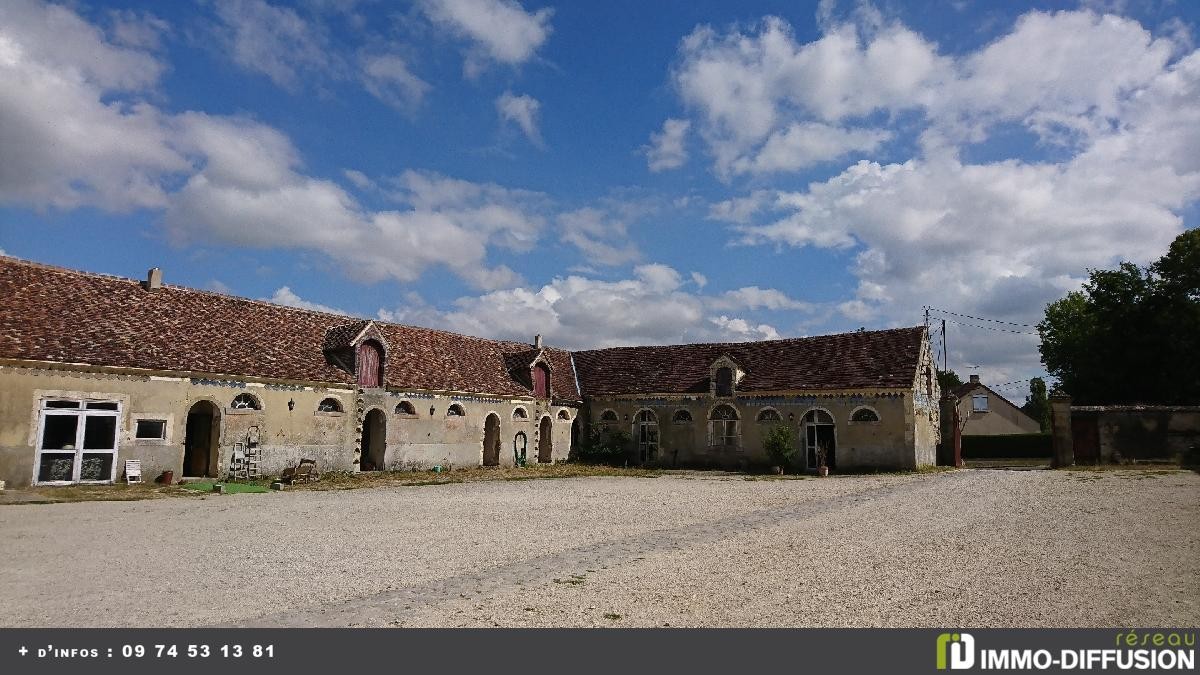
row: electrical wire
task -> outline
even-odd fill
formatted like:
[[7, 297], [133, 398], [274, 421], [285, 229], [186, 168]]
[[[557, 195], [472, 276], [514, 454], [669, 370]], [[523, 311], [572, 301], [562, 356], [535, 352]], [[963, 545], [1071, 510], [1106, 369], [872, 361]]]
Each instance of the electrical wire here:
[[1022, 327], [1031, 328], [1036, 328], [1036, 325], [1032, 325], [1001, 320], [978, 317], [949, 311], [932, 307], [928, 307], [929, 310], [959, 317], [982, 321], [1005, 324]]
[[950, 319], [941, 319], [947, 322], [962, 326], [994, 331], [1010, 333], [1036, 336], [1041, 334], [1036, 332], [1026, 331], [1021, 331], [1009, 329], [986, 326], [981, 326], [957, 321]]

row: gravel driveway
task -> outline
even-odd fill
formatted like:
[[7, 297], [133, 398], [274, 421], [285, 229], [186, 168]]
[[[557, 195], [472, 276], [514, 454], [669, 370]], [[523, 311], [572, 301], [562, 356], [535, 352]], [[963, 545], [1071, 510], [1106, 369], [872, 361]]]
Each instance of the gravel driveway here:
[[192, 626], [212, 624], [307, 626], [1195, 626], [1200, 622], [1200, 475], [1190, 472], [964, 470], [946, 473], [755, 481], [696, 473], [653, 478], [594, 478], [492, 482], [328, 492], [297, 491], [262, 495], [0, 507], [0, 626]]

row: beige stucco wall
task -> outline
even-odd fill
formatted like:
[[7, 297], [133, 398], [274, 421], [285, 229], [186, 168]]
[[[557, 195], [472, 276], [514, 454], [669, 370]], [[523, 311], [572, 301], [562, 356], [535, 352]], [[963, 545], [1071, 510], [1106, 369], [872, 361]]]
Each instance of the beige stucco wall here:
[[[303, 457], [316, 459], [320, 471], [356, 471], [361, 416], [375, 407], [385, 412], [386, 440], [384, 469], [419, 469], [449, 462], [456, 466], [480, 465], [485, 416], [494, 410], [501, 419], [501, 465], [513, 465], [512, 438], [519, 429], [529, 436], [528, 461], [537, 463], [538, 419], [548, 414], [553, 422], [553, 462], [568, 457], [574, 409], [542, 402], [477, 398], [418, 392], [359, 391], [343, 388], [202, 378], [86, 372], [56, 368], [0, 366], [0, 479], [14, 487], [29, 485], [33, 478], [41, 400], [45, 398], [100, 398], [120, 401], [119, 432], [116, 479], [122, 480], [125, 459], [141, 459], [147, 481], [168, 470], [182, 477], [187, 413], [197, 401], [208, 400], [220, 408], [218, 478], [227, 474], [235, 443], [246, 441], [251, 427], [258, 425], [263, 475], [277, 475]], [[167, 423], [165, 440], [135, 440], [134, 428], [138, 418], [164, 419]], [[262, 410], [230, 410], [230, 402], [243, 391], [254, 394], [262, 403]], [[318, 402], [327, 397], [338, 398], [345, 413], [317, 413]], [[396, 415], [396, 405], [402, 400], [411, 400], [417, 411], [417, 416]], [[529, 411], [530, 421], [513, 422], [512, 411], [518, 404]], [[445, 412], [452, 402], [462, 405], [467, 415], [447, 418]], [[564, 409], [570, 419], [558, 419]]]
[[[814, 408], [823, 409], [833, 417], [835, 424], [836, 461], [838, 468], [915, 467], [916, 457], [911, 435], [906, 433], [912, 408], [912, 397], [908, 391], [882, 392], [838, 392], [718, 399], [708, 396], [643, 398], [627, 397], [609, 397], [590, 399], [584, 409], [584, 422], [597, 423], [605, 409], [611, 409], [618, 415], [618, 427], [634, 436], [631, 458], [636, 447], [636, 421], [638, 412], [646, 408], [654, 413], [659, 423], [660, 451], [658, 464], [731, 466], [767, 464], [768, 460], [761, 443], [769, 429], [780, 422], [756, 422], [761, 409], [772, 408], [779, 412], [782, 422], [792, 428], [797, 448], [803, 451], [804, 439], [801, 421], [805, 413]], [[739, 414], [740, 450], [730, 450], [708, 447], [709, 413], [722, 402], [732, 405]], [[880, 422], [849, 422], [850, 414], [861, 405], [876, 409]], [[686, 409], [694, 421], [682, 424], [672, 423], [675, 411]]]
[[[1034, 434], [1041, 432], [1039, 423], [1026, 415], [1011, 403], [980, 385], [971, 389], [961, 397], [958, 406], [959, 417], [966, 420], [962, 432], [964, 436], [971, 435]], [[972, 395], [988, 395], [989, 412], [974, 412], [972, 408]]]

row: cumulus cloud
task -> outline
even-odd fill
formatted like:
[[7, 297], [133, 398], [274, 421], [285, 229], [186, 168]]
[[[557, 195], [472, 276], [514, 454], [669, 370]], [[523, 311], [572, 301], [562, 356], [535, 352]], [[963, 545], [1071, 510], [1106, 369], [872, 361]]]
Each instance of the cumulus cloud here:
[[649, 145], [643, 147], [642, 151], [646, 154], [649, 169], [654, 172], [677, 168], [683, 165], [686, 161], [688, 156], [685, 144], [685, 137], [691, 125], [690, 121], [679, 119], [669, 119], [664, 122], [662, 130], [651, 134], [651, 140]]
[[360, 59], [362, 82], [367, 91], [384, 103], [402, 112], [410, 113], [416, 109], [431, 88], [429, 84], [411, 72], [406, 61], [399, 56], [392, 54], [364, 54]]
[[492, 62], [513, 66], [523, 64], [532, 58], [551, 33], [550, 20], [554, 10], [545, 8], [529, 13], [516, 0], [423, 0], [419, 5], [432, 22], [471, 43], [464, 65], [464, 72], [470, 77], [476, 76]]
[[[683, 275], [668, 265], [648, 264], [635, 267], [631, 278], [615, 281], [606, 281], [575, 275], [557, 279], [539, 288], [519, 287], [456, 300], [450, 311], [441, 311], [413, 298], [403, 307], [379, 311], [379, 317], [385, 320], [436, 326], [467, 334], [526, 341], [531, 333], [541, 333], [551, 345], [569, 348], [591, 348], [637, 344], [664, 344], [712, 341], [742, 341], [780, 337], [780, 332], [769, 324], [752, 321], [729, 313], [750, 308], [733, 306], [726, 296], [711, 297], [685, 291]], [[750, 293], [780, 293], [769, 289], [753, 289]], [[730, 310], [721, 314], [710, 311], [720, 306]], [[523, 317], [519, 324], [511, 320], [514, 315]]]
[[320, 72], [326, 71], [332, 67], [327, 40], [319, 25], [309, 22], [291, 8], [271, 5], [263, 0], [219, 0], [215, 6], [217, 21], [217, 36], [234, 62], [245, 69], [265, 75], [281, 87], [294, 91], [299, 87], [302, 72], [309, 70]]
[[[1133, 20], [1084, 12], [1028, 13], [1008, 33], [976, 51], [951, 60], [932, 53], [926, 62], [935, 65], [914, 91], [868, 104], [893, 110], [918, 107], [923, 115], [921, 154], [899, 163], [860, 161], [799, 191], [761, 189], [712, 205], [709, 217], [729, 222], [736, 244], [846, 249], [857, 251], [852, 271], [859, 281], [855, 294], [837, 306], [845, 320], [891, 324], [914, 324], [924, 304], [950, 308], [972, 314], [1035, 324], [1046, 303], [1079, 286], [1087, 268], [1110, 266], [1121, 259], [1144, 263], [1157, 258], [1184, 226], [1183, 213], [1200, 198], [1200, 51], [1174, 58], [1178, 45], [1152, 35]], [[993, 378], [1037, 372], [1036, 337], [968, 329], [950, 324], [952, 361], [978, 365]], [[1053, 152], [979, 162], [965, 161], [963, 151], [1003, 124], [1016, 125]], [[844, 110], [864, 111], [868, 103], [838, 98], [839, 106], [826, 101], [804, 102], [811, 114], [837, 121]], [[784, 38], [783, 54], [799, 54], [830, 38], [797, 47], [775, 26], [772, 40]], [[838, 72], [835, 78], [862, 78], [871, 72], [870, 60], [851, 64], [867, 73]], [[766, 51], [780, 49], [763, 35], [741, 36]], [[907, 29], [890, 25], [877, 34], [903, 35]], [[1095, 44], [1106, 44], [1105, 54], [1095, 54]], [[921, 39], [908, 38], [910, 45], [929, 45]], [[766, 99], [781, 110], [775, 94]]]
[[612, 266], [624, 264], [638, 260], [642, 256], [639, 250], [628, 238], [628, 227], [624, 219], [599, 208], [585, 207], [576, 210], [560, 214], [557, 218], [563, 240], [578, 249], [588, 261], [599, 265]]
[[[371, 210], [363, 206], [337, 182], [306, 174], [300, 153], [285, 133], [247, 117], [211, 115], [199, 112], [166, 113], [144, 100], [152, 97], [164, 66], [149, 52], [113, 44], [96, 28], [65, 7], [17, 1], [0, 5], [0, 141], [5, 161], [0, 163], [0, 203], [68, 209], [89, 205], [116, 212], [146, 208], [163, 214], [163, 224], [176, 242], [216, 241], [249, 247], [306, 249], [329, 255], [352, 277], [370, 282], [388, 278], [411, 282], [430, 266], [444, 266], [477, 288], [490, 289], [511, 286], [521, 280], [510, 268], [488, 264], [489, 251], [496, 246], [526, 252], [537, 239], [544, 219], [544, 196], [488, 184], [475, 184], [435, 174], [407, 171], [388, 183], [396, 208]], [[347, 174], [347, 179], [361, 186], [366, 175]]]
[[496, 109], [502, 122], [516, 124], [529, 141], [539, 148], [545, 146], [539, 130], [540, 101], [528, 95], [515, 95], [507, 90], [497, 98], [495, 102]]
[[283, 286], [276, 290], [271, 297], [266, 299], [271, 303], [297, 308], [326, 313], [348, 315], [347, 312], [325, 305], [306, 300], [296, 294], [287, 286]]

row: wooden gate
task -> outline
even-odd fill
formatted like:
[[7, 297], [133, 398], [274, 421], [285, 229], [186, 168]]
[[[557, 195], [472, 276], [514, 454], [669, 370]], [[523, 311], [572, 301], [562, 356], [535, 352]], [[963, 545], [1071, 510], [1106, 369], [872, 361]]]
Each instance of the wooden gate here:
[[1075, 463], [1098, 463], [1100, 455], [1099, 444], [1098, 417], [1073, 413], [1071, 417], [1072, 443]]

